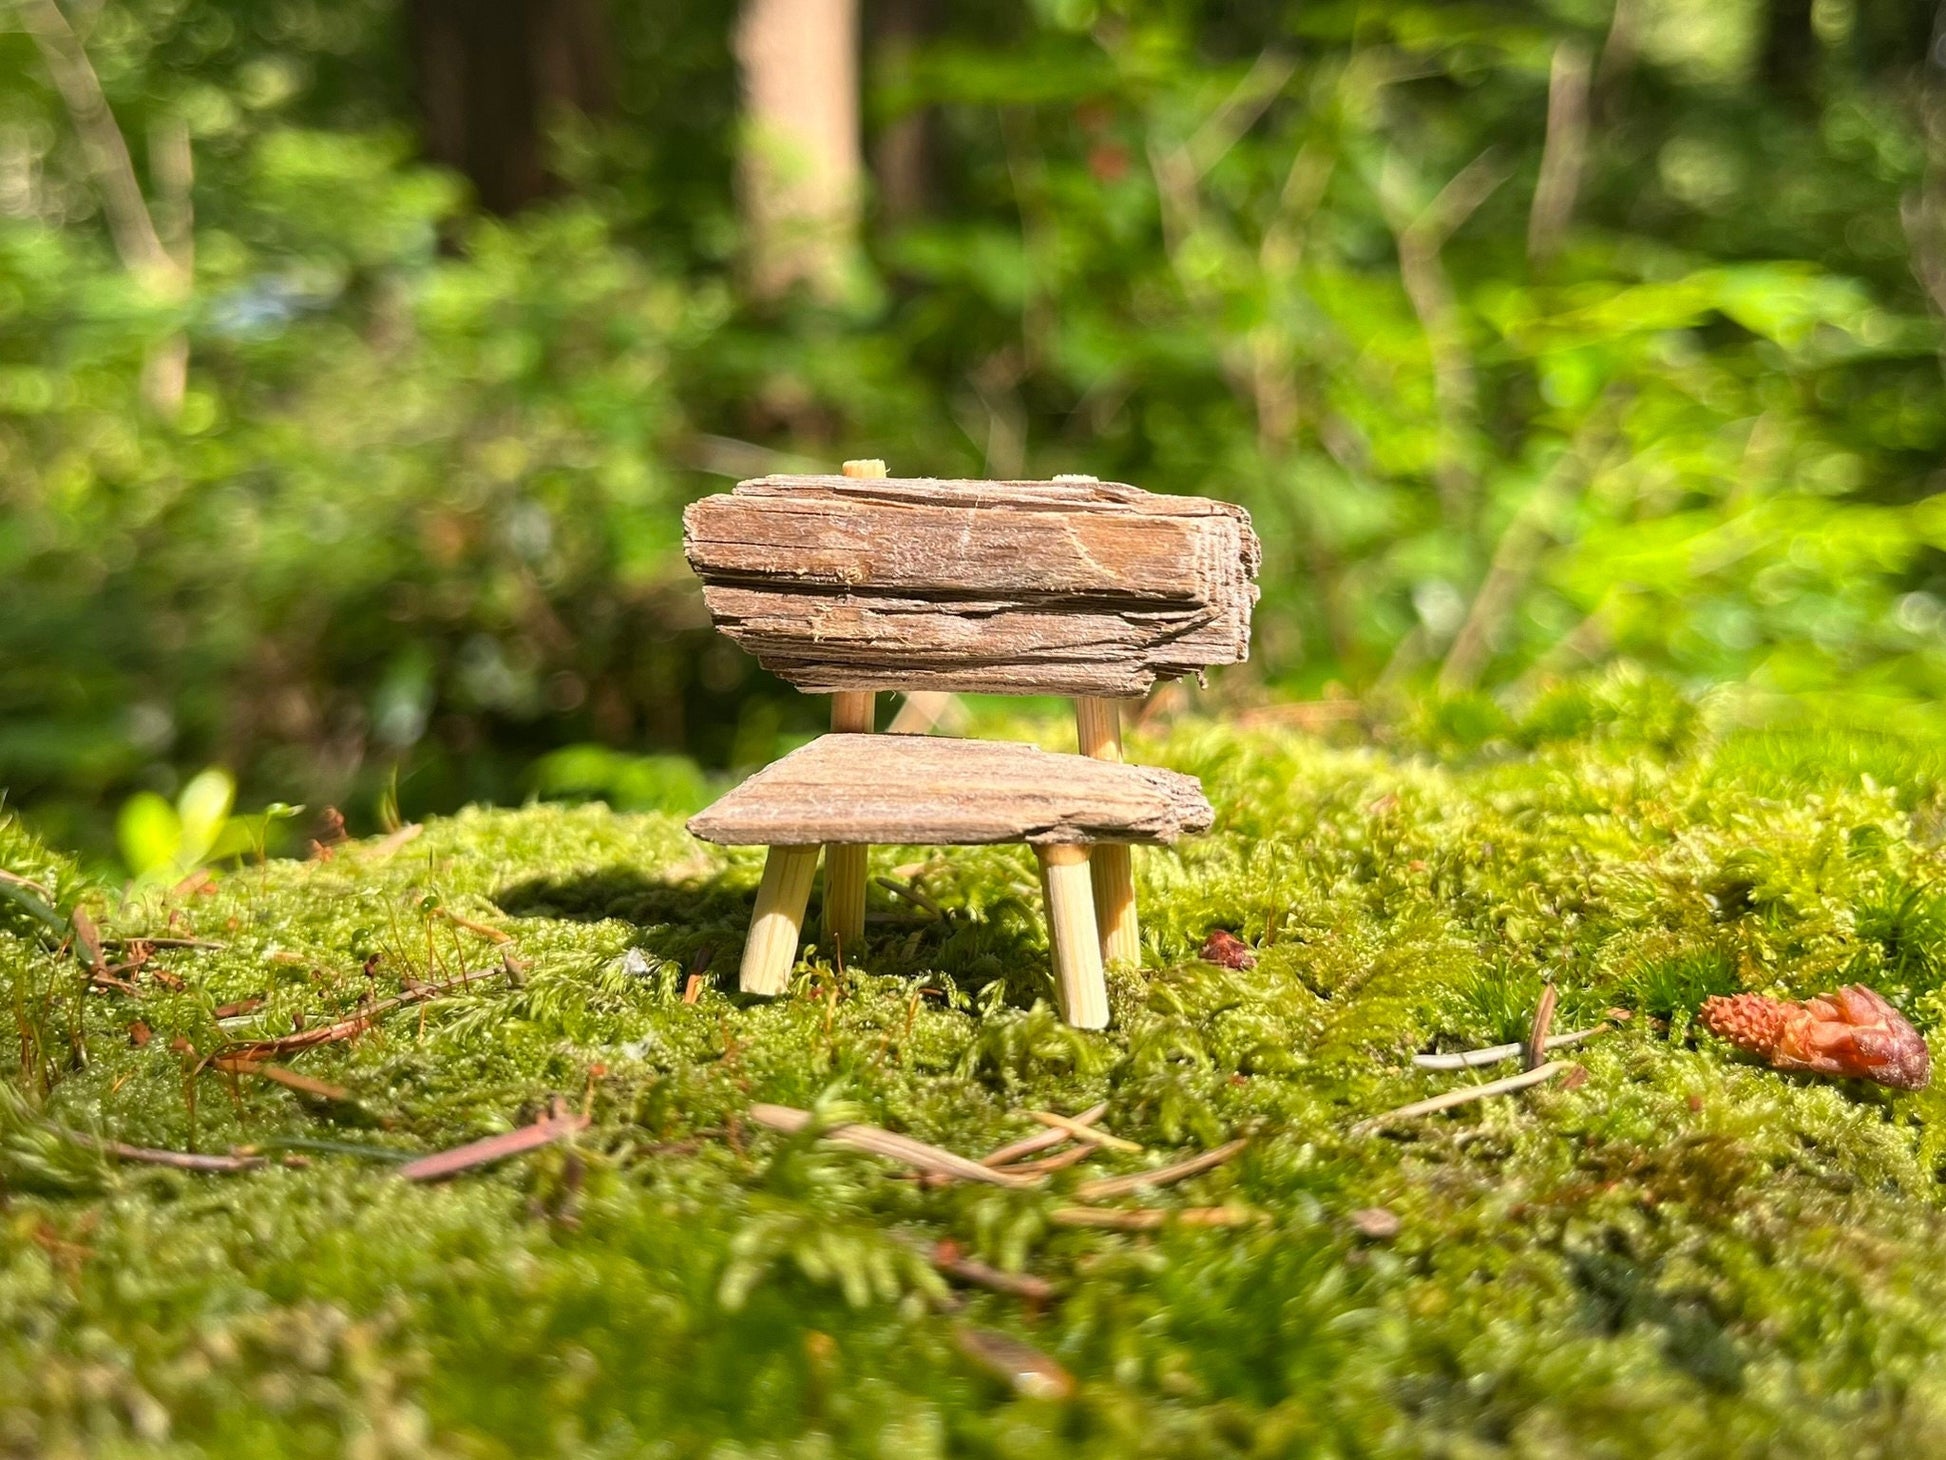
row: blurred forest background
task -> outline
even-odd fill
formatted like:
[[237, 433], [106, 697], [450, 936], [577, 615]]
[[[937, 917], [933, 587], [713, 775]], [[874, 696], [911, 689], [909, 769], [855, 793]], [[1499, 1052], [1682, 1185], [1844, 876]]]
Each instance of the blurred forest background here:
[[864, 0], [227, 0], [0, 0], [0, 753], [6, 800], [56, 841], [105, 854], [182, 796], [181, 821], [208, 823], [234, 776], [239, 804], [339, 804], [354, 823], [543, 791], [604, 793], [624, 806], [686, 803], [706, 770], [757, 763], [822, 715], [709, 633], [679, 551], [681, 505], [741, 476], [882, 455], [896, 472], [1004, 476], [1078, 472], [1246, 503], [1268, 550], [1254, 661], [1214, 685], [1217, 705], [1416, 697], [1492, 715], [1564, 673], [1622, 664], [1676, 688], [1735, 685], [1758, 703], [1822, 697], [1893, 724], [1946, 690], [1946, 408], [1939, 317], [1946, 300], [1946, 45], [1934, 5], [1904, 0], [1556, 0], [1550, 4]]

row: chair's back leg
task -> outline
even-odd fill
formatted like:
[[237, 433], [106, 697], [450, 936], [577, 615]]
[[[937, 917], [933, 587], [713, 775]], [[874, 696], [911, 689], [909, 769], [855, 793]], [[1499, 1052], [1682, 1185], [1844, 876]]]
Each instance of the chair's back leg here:
[[[862, 947], [865, 929], [865, 907], [868, 846], [854, 844], [830, 844], [824, 848], [825, 872], [823, 903], [823, 926], [826, 937], [836, 944], [841, 953], [847, 950], [855, 953]], [[839, 692], [832, 697], [832, 731], [842, 733], [870, 733], [874, 728], [877, 698], [873, 692]]]
[[770, 996], [784, 993], [801, 944], [802, 925], [820, 849], [816, 844], [801, 846], [770, 846], [742, 959], [739, 982], [742, 992]]
[[1109, 1012], [1090, 879], [1090, 848], [1080, 845], [1036, 846], [1049, 926], [1052, 959], [1063, 1019], [1072, 1026], [1091, 1029], [1106, 1028]]
[[[1092, 848], [1093, 899], [1104, 963], [1138, 965], [1142, 954], [1130, 846], [1105, 842]], [[1117, 763], [1123, 762], [1119, 704], [1116, 700], [1091, 697], [1076, 697], [1075, 708], [1080, 754]]]
[[[832, 845], [825, 847], [825, 874], [822, 922], [826, 936], [842, 951], [849, 949], [855, 952], [862, 947], [865, 929], [865, 904], [868, 849], [865, 845]], [[876, 694], [870, 691], [839, 691], [832, 696], [831, 728], [834, 733], [871, 733], [875, 730]], [[883, 460], [847, 460], [842, 467], [843, 476], [855, 479], [878, 479], [888, 475]]]

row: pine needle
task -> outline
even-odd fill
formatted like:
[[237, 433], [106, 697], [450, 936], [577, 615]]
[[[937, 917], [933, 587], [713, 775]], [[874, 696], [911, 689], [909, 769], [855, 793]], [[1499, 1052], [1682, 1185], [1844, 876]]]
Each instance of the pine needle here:
[[[980, 1164], [992, 1167], [1004, 1166], [1055, 1147], [1072, 1138], [1071, 1133], [1063, 1129], [1051, 1127], [996, 1149], [980, 1159]], [[1102, 1102], [1070, 1118], [1077, 1124], [1091, 1126], [1100, 1119], [1107, 1109], [1107, 1102]]]
[[527, 1126], [414, 1160], [398, 1167], [398, 1175], [411, 1181], [433, 1181], [545, 1146], [584, 1129], [589, 1125], [589, 1116], [564, 1111], [557, 1108], [555, 1112]]
[[1523, 1090], [1563, 1073], [1571, 1067], [1568, 1063], [1557, 1061], [1482, 1085], [1465, 1087], [1403, 1106], [1356, 1123], [1350, 1129], [1351, 1136], [1367, 1134], [1394, 1122], [1441, 1111], [1480, 1100]]
[[[1018, 1189], [1042, 1185], [1041, 1177], [1017, 1175], [989, 1168], [963, 1156], [869, 1124], [847, 1123], [824, 1128], [818, 1133], [822, 1138], [908, 1165], [919, 1171]], [[814, 1118], [809, 1110], [761, 1103], [750, 1106], [749, 1116], [759, 1124], [776, 1131], [795, 1135], [812, 1127]]]
[[1240, 1205], [1169, 1209], [1152, 1208], [1112, 1209], [1081, 1207], [1061, 1207], [1050, 1213], [1049, 1219], [1055, 1226], [1133, 1231], [1153, 1231], [1168, 1225], [1222, 1227], [1247, 1225], [1266, 1220], [1268, 1214]]
[[[1521, 1054], [1526, 1047], [1521, 1041], [1460, 1052], [1414, 1055], [1412, 1062], [1416, 1068], [1431, 1070], [1459, 1070], [1489, 1066]], [[1551, 1050], [1573, 1046], [1611, 1030], [1613, 1026], [1605, 1022], [1584, 1029], [1549, 1037], [1544, 1041], [1545, 1050]]]
[[1030, 1118], [1082, 1141], [1105, 1148], [1130, 1153], [1141, 1153], [1144, 1149], [1141, 1145], [1098, 1129], [1077, 1119], [1046, 1111], [1029, 1111]]
[[1165, 1186], [1220, 1166], [1241, 1152], [1250, 1143], [1247, 1136], [1164, 1167], [1083, 1182], [1075, 1191], [1082, 1200], [1100, 1200], [1129, 1194], [1141, 1189]]

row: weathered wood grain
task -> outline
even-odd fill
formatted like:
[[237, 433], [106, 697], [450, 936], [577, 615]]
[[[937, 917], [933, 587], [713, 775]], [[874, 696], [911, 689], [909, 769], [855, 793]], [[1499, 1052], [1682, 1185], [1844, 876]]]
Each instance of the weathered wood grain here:
[[1210, 499], [1158, 496], [1122, 484], [1091, 482], [983, 482], [802, 476], [762, 478], [694, 504], [685, 512], [685, 547], [717, 626], [783, 678], [806, 690], [910, 689], [1140, 696], [1155, 682], [1246, 658], [1259, 546], [1243, 509]]
[[910, 735], [825, 735], [762, 770], [689, 822], [691, 833], [718, 844], [784, 847], [829, 843], [952, 845], [1011, 843], [1167, 842], [1208, 829], [1213, 814], [1195, 778], [1166, 770], [1108, 763], [1017, 744]]

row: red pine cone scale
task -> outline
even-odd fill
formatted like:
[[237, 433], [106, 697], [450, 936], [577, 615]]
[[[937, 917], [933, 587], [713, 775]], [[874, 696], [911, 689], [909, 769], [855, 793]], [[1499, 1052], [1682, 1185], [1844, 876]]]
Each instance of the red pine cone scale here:
[[1845, 1078], [1862, 1078], [1903, 1090], [1925, 1089], [1930, 1080], [1930, 1055], [1926, 1043], [1909, 1022], [1884, 998], [1865, 985], [1852, 985], [1800, 1003], [1754, 994], [1710, 997], [1703, 1002], [1699, 1017], [1705, 1028], [1743, 1049], [1764, 1056], [1774, 1068]]

